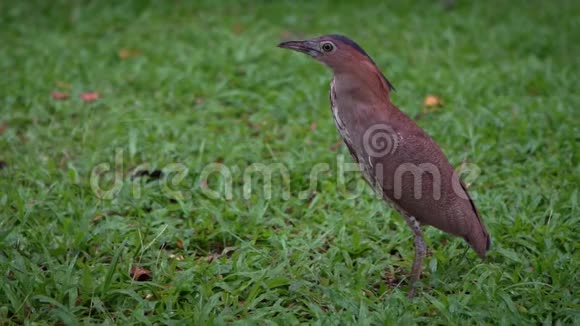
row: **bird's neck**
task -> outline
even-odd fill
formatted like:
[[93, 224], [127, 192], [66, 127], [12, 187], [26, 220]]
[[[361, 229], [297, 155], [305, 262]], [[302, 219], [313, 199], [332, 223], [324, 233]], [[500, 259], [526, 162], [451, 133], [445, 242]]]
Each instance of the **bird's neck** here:
[[368, 105], [390, 103], [389, 96], [389, 89], [376, 67], [367, 65], [362, 65], [356, 69], [350, 69], [346, 71], [335, 70], [334, 75], [334, 82], [335, 92], [342, 97], [358, 103], [363, 103]]

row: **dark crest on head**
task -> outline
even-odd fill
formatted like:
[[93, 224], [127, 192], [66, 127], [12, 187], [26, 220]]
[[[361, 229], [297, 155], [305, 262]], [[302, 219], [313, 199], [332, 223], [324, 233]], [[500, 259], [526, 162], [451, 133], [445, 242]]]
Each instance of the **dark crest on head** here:
[[[351, 47], [357, 51], [361, 54], [367, 57], [372, 63], [376, 65], [376, 64], [363, 48], [358, 45], [357, 43], [345, 36], [337, 34], [328, 35], [330, 38], [338, 40], [343, 43], [346, 44]], [[381, 73], [381, 76], [390, 89], [391, 91], [395, 91], [395, 89], [391, 82]]]

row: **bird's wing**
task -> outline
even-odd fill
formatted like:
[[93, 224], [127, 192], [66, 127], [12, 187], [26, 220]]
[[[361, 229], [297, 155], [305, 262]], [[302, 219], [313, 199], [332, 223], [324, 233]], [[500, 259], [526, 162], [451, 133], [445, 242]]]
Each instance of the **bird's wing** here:
[[[485, 251], [483, 251], [483, 247], [477, 250], [479, 255], [484, 256], [485, 252], [489, 250], [491, 246], [491, 237], [487, 231], [485, 225], [484, 225], [478, 210], [475, 205], [466, 187], [462, 181], [459, 181], [468, 199], [472, 209], [475, 214], [478, 223], [481, 231], [481, 235], [479, 237], [483, 238], [483, 241], [479, 240], [481, 243], [485, 242]], [[467, 239], [471, 243], [478, 240], [473, 240]]]
[[[410, 133], [408, 129], [403, 138], [403, 143], [400, 147], [401, 153], [399, 153], [402, 162], [429, 163], [434, 164], [441, 174], [442, 195], [446, 193], [447, 198], [442, 198], [443, 202], [438, 203], [432, 202], [433, 205], [443, 204], [447, 207], [439, 207], [448, 212], [444, 220], [432, 221], [427, 223], [436, 226], [440, 223], [444, 224], [449, 223], [451, 228], [458, 228], [455, 233], [464, 236], [468, 242], [472, 245], [479, 255], [483, 257], [490, 246], [490, 237], [475, 205], [465, 186], [460, 180], [453, 167], [448, 161], [446, 157], [438, 145], [421, 129], [413, 127]], [[452, 183], [458, 181], [462, 189], [457, 189]], [[450, 210], [447, 204], [458, 208]], [[449, 217], [453, 217], [454, 221], [449, 221]], [[458, 194], [457, 191], [463, 191], [463, 194]], [[425, 214], [426, 218], [430, 214]]]

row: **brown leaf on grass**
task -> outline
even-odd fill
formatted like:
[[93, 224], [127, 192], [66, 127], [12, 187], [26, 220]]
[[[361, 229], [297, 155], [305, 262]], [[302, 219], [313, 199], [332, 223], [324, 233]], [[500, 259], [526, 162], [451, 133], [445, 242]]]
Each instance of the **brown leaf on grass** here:
[[438, 111], [441, 106], [443, 106], [443, 100], [439, 97], [435, 95], [427, 95], [424, 100], [423, 103], [423, 107], [420, 112], [415, 115], [415, 120], [418, 120], [431, 113]]
[[141, 267], [133, 266], [131, 268], [130, 275], [133, 280], [140, 282], [150, 281], [152, 278], [151, 273], [153, 273], [149, 270]]
[[310, 131], [313, 132], [315, 132], [317, 128], [317, 126], [316, 122], [312, 122], [314, 123], [311, 123], [310, 127]]
[[443, 102], [441, 98], [435, 95], [427, 95], [424, 100], [424, 106], [427, 107], [438, 107], [443, 105]]
[[97, 214], [92, 218], [91, 222], [94, 224], [98, 223], [105, 215], [106, 214], [100, 213], [98, 214]]
[[181, 239], [177, 239], [176, 242], [176, 244], [177, 248], [182, 249], [183, 249], [183, 241]]
[[98, 100], [100, 98], [100, 94], [97, 92], [84, 92], [86, 93], [82, 93], [80, 96], [81, 99], [86, 102], [90, 102]]
[[237, 23], [232, 27], [232, 32], [233, 30], [234, 34], [239, 35], [243, 33], [245, 29], [244, 26], [238, 23]]
[[140, 50], [133, 49], [129, 49], [123, 48], [124, 49], [120, 49], [117, 54], [120, 59], [126, 59], [138, 56], [140, 54]]
[[3, 123], [0, 123], [0, 135], [1, 135], [7, 130], [8, 126], [9, 125], [5, 122], [1, 122]]
[[60, 92], [56, 91], [51, 93], [51, 97], [55, 100], [65, 100], [69, 98], [70, 97], [68, 93]]
[[338, 141], [329, 148], [333, 151], [337, 151], [340, 147], [342, 145], [342, 141]]
[[195, 103], [198, 105], [202, 104], [204, 101], [204, 99], [200, 97], [198, 97], [195, 99]]
[[124, 59], [128, 58], [130, 55], [130, 51], [127, 49], [120, 49], [117, 54], [119, 58]]

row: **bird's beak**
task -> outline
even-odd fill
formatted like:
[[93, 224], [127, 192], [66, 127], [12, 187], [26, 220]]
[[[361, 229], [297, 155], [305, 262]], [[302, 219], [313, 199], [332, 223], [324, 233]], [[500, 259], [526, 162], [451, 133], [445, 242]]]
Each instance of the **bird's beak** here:
[[321, 54], [321, 51], [319, 50], [319, 46], [317, 42], [309, 41], [286, 41], [288, 42], [283, 42], [278, 45], [278, 47], [283, 48], [289, 49], [307, 54], [311, 56], [315, 57]]

